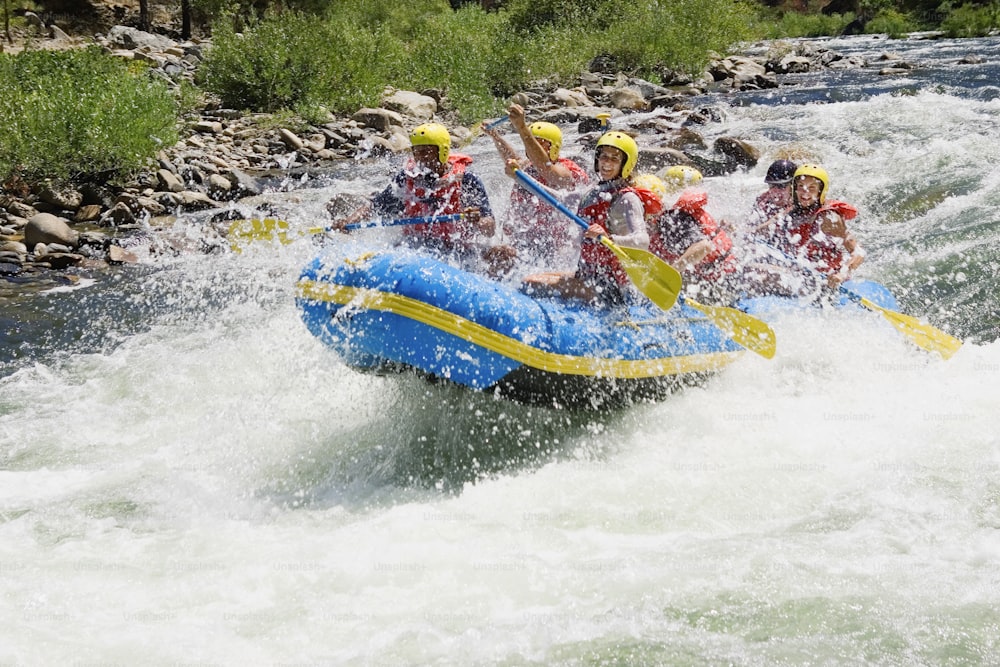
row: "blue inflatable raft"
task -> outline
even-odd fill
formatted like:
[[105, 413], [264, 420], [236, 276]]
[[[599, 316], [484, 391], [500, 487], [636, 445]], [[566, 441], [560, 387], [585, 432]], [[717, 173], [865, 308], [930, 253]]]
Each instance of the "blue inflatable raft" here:
[[[432, 380], [451, 382], [521, 402], [571, 408], [601, 409], [661, 398], [681, 385], [703, 379], [746, 353], [704, 314], [680, 302], [667, 313], [641, 297], [634, 306], [602, 309], [575, 302], [533, 298], [514, 287], [463, 271], [429, 256], [405, 249], [344, 255], [332, 251], [315, 258], [303, 271], [297, 286], [297, 303], [307, 328], [355, 369], [380, 373], [415, 371]], [[770, 298], [750, 301], [746, 305], [761, 313], [795, 304], [795, 300]], [[889, 307], [884, 294], [869, 288], [865, 295]]]
[[745, 352], [701, 313], [679, 304], [666, 313], [650, 303], [603, 310], [572, 302], [532, 298], [517, 289], [459, 269], [425, 255], [409, 251], [386, 251], [349, 256], [323, 255], [312, 261], [300, 275], [297, 302], [308, 330], [332, 348], [349, 365], [357, 369], [380, 372], [412, 369], [434, 380], [444, 380], [527, 403], [579, 408], [606, 408], [664, 396], [686, 380], [700, 379], [732, 362]]

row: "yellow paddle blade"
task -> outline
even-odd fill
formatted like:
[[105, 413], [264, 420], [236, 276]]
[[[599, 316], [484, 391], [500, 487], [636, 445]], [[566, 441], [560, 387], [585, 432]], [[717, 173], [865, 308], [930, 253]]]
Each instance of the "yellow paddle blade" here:
[[271, 242], [277, 241], [283, 244], [287, 244], [302, 236], [320, 233], [326, 230], [319, 227], [310, 228], [293, 234], [287, 221], [272, 218], [258, 219], [237, 219], [230, 224], [228, 235], [231, 247], [235, 252], [239, 252], [249, 244], [255, 242], [267, 241]]
[[289, 228], [287, 221], [270, 218], [265, 219], [242, 219], [233, 221], [229, 227], [228, 236], [231, 247], [235, 252], [239, 252], [250, 243], [261, 241], [269, 241], [276, 240], [285, 245], [291, 241], [287, 235]]
[[491, 130], [508, 120], [508, 116], [505, 115], [497, 119], [489, 122], [485, 121], [481, 121], [470, 127], [470, 134], [465, 139], [458, 143], [457, 149], [461, 150], [467, 147], [472, 143], [487, 130]]
[[767, 359], [773, 358], [776, 350], [776, 337], [772, 328], [763, 321], [735, 308], [704, 305], [685, 297], [685, 303], [707, 315], [717, 327], [727, 333], [735, 342]]
[[682, 278], [679, 272], [654, 254], [642, 249], [619, 246], [603, 235], [599, 240], [616, 255], [630, 279], [641, 293], [648, 297], [652, 302], [664, 310], [669, 310], [676, 303], [682, 284]]
[[938, 353], [945, 359], [949, 359], [964, 344], [961, 340], [946, 333], [928, 324], [921, 322], [915, 317], [899, 313], [882, 307], [861, 296], [860, 301], [862, 305], [871, 310], [880, 313], [899, 331], [906, 336], [915, 344], [925, 350]]
[[464, 139], [457, 144], [456, 149], [460, 150], [466, 148], [474, 142], [479, 136], [483, 134], [483, 129], [486, 121], [482, 121], [470, 127], [470, 134]]

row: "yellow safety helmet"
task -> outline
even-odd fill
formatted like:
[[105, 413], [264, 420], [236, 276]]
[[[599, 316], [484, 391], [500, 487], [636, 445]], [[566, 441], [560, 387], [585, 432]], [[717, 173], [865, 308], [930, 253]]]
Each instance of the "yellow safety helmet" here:
[[648, 173], [637, 175], [633, 182], [634, 187], [648, 190], [658, 197], [661, 201], [666, 198], [667, 192], [666, 187], [663, 181], [656, 175]]
[[[598, 150], [601, 146], [611, 146], [620, 150], [624, 153], [625, 159], [622, 165], [620, 177], [627, 179], [632, 172], [638, 160], [638, 146], [634, 139], [628, 135], [620, 131], [613, 130], [606, 133], [598, 140], [597, 145]], [[595, 171], [598, 171], [597, 166], [597, 157], [595, 153]]]
[[809, 176], [815, 178], [821, 182], [821, 189], [819, 195], [819, 203], [823, 204], [826, 198], [826, 194], [829, 188], [829, 176], [826, 170], [819, 166], [814, 164], [803, 164], [796, 169], [794, 173], [793, 182], [796, 181], [801, 177]]
[[411, 131], [410, 136], [410, 140], [411, 146], [431, 145], [437, 146], [439, 150], [439, 159], [442, 164], [447, 163], [450, 152], [451, 142], [450, 134], [445, 126], [438, 123], [427, 123], [418, 126]]
[[666, 189], [670, 192], [675, 192], [682, 189], [699, 184], [703, 179], [701, 172], [693, 167], [685, 165], [673, 165], [664, 170], [662, 176]]
[[562, 142], [562, 132], [555, 124], [542, 121], [533, 122], [529, 127], [530, 132], [534, 137], [550, 142], [549, 155], [549, 159], [553, 162], [558, 161]]

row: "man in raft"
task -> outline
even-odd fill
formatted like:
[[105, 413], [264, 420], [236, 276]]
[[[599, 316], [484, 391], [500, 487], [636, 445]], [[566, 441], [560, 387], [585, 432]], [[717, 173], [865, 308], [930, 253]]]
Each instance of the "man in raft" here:
[[435, 222], [407, 225], [402, 228], [403, 240], [408, 246], [428, 249], [466, 265], [473, 263], [480, 254], [487, 260], [491, 272], [503, 270], [495, 264], [513, 260], [513, 248], [484, 248], [495, 231], [495, 222], [485, 185], [469, 168], [473, 161], [471, 157], [451, 151], [451, 138], [448, 129], [437, 123], [425, 123], [414, 128], [409, 135], [412, 156], [384, 189], [347, 216], [333, 220], [332, 229], [343, 231], [350, 224], [374, 217], [386, 219], [439, 216], [461, 214], [459, 221]]
[[[511, 190], [508, 222], [502, 227], [505, 237], [511, 239], [511, 244], [530, 261], [536, 259], [550, 261], [559, 256], [562, 249], [572, 246], [571, 229], [564, 218], [551, 206], [516, 183]], [[553, 123], [537, 121], [527, 125], [524, 108], [513, 103], [508, 110], [508, 119], [523, 143], [528, 164], [523, 169], [525, 173], [540, 183], [554, 190], [571, 190], [588, 185], [589, 178], [585, 170], [573, 160], [560, 156], [563, 139], [561, 130]], [[485, 131], [492, 139], [504, 162], [514, 159], [524, 161], [494, 127]]]

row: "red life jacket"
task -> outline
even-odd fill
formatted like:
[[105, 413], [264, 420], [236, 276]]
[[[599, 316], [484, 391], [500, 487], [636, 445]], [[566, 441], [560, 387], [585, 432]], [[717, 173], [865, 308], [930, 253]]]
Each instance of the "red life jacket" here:
[[[404, 212], [407, 217], [418, 217], [462, 213], [461, 196], [462, 180], [467, 167], [473, 162], [472, 157], [452, 152], [448, 159], [449, 170], [441, 176], [429, 187], [422, 186], [412, 177], [407, 177], [403, 183], [403, 191], [400, 198], [404, 203]], [[458, 223], [437, 223], [431, 224], [408, 225], [402, 229], [404, 236], [417, 238], [430, 244], [436, 244], [451, 249], [460, 241], [464, 243], [472, 243], [473, 230]], [[405, 171], [412, 174], [415, 170], [415, 163], [412, 159], [407, 165]]]
[[825, 234], [821, 229], [820, 219], [825, 212], [833, 211], [846, 220], [854, 219], [858, 212], [855, 207], [845, 202], [830, 200], [815, 209], [810, 210], [794, 209], [789, 213], [789, 218], [785, 233], [786, 253], [795, 256], [804, 257], [816, 270], [825, 275], [831, 275], [839, 272], [850, 254], [845, 248], [842, 239]]
[[[599, 275], [612, 280], [620, 286], [628, 285], [629, 279], [627, 274], [618, 259], [610, 249], [596, 239], [583, 239], [578, 270], [585, 275]], [[590, 224], [598, 224], [606, 228], [611, 205], [627, 192], [637, 192], [622, 179], [617, 179], [609, 183], [603, 183], [589, 191], [579, 205], [578, 215]]]
[[713, 249], [704, 257], [694, 269], [695, 274], [700, 278], [707, 280], [716, 280], [724, 273], [734, 273], [737, 268], [736, 258], [731, 254], [733, 242], [727, 233], [721, 229], [705, 208], [708, 201], [707, 192], [696, 190], [684, 190], [666, 216], [658, 218], [655, 224], [650, 225], [650, 251], [656, 254], [669, 263], [677, 260], [686, 249], [669, 248], [664, 239], [665, 234], [659, 224], [670, 224], [669, 212], [679, 212], [687, 215], [694, 219], [703, 235], [711, 241]]
[[640, 198], [642, 202], [645, 216], [648, 218], [659, 215], [665, 209], [661, 198], [652, 191], [646, 188], [638, 187], [633, 188]]
[[[515, 186], [511, 192], [510, 199], [511, 205], [510, 209], [512, 217], [517, 219], [521, 227], [514, 231], [518, 238], [535, 247], [542, 247], [557, 244], [568, 243], [570, 226], [553, 207], [524, 188]], [[572, 173], [574, 187], [589, 183], [589, 177], [583, 168], [569, 158], [560, 158], [557, 163], [564, 166]], [[524, 169], [526, 174], [545, 185], [552, 186], [532, 164]]]

